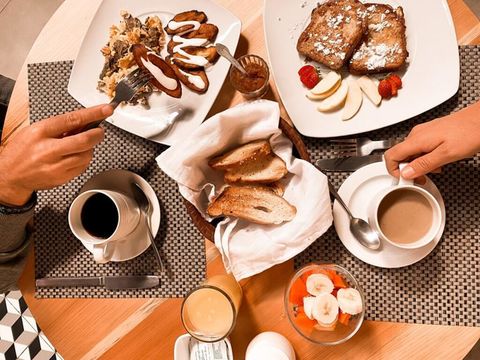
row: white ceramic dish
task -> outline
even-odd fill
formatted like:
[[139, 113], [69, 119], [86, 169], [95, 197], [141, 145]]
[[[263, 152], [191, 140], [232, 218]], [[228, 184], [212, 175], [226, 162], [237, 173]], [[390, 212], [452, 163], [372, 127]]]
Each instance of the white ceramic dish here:
[[301, 84], [297, 72], [304, 63], [304, 57], [297, 52], [296, 45], [299, 36], [310, 20], [310, 14], [317, 4], [317, 0], [290, 1], [278, 6], [277, 0], [265, 0], [264, 18], [265, 36], [271, 68], [279, 93], [289, 115], [299, 132], [307, 136], [324, 138], [351, 135], [373, 130], [395, 124], [420, 114], [444, 102], [457, 92], [459, 85], [459, 57], [455, 30], [448, 5], [446, 0], [397, 0], [363, 1], [385, 3], [395, 6], [402, 6], [405, 14], [407, 31], [407, 48], [410, 54], [406, 70], [402, 74], [403, 87], [399, 92], [398, 96], [375, 107], [364, 95], [363, 104], [359, 111], [351, 120], [341, 121], [341, 110], [330, 113], [320, 113], [316, 109], [318, 103], [306, 98], [307, 89]]
[[[383, 241], [380, 250], [376, 251], [368, 249], [363, 246], [354, 238], [349, 229], [349, 220], [348, 216], [341, 206], [335, 201], [333, 208], [334, 223], [337, 234], [345, 247], [356, 257], [368, 264], [384, 268], [397, 268], [407, 266], [415, 263], [421, 260], [429, 254], [436, 246], [439, 242], [443, 233], [445, 226], [445, 207], [443, 199], [437, 187], [431, 180], [427, 178], [427, 182], [422, 187], [433, 195], [440, 205], [442, 217], [441, 225], [439, 231], [432, 242], [418, 249], [402, 249]], [[397, 182], [397, 180], [389, 175], [383, 162], [373, 163], [358, 170], [348, 177], [338, 191], [340, 195], [348, 206], [354, 216], [367, 220], [369, 207], [370, 203], [377, 193]]]
[[[120, 192], [134, 199], [130, 184], [134, 181], [138, 183], [149, 199], [153, 209], [150, 220], [153, 236], [155, 237], [159, 230], [161, 217], [161, 211], [159, 202], [155, 192], [148, 182], [138, 175], [132, 172], [124, 170], [109, 170], [93, 176], [90, 180], [85, 183], [80, 192], [81, 193], [85, 191], [95, 189], [112, 190]], [[151, 245], [147, 228], [142, 217], [139, 223], [133, 232], [128, 235], [124, 241], [118, 241], [115, 245], [115, 250], [110, 261], [116, 262], [129, 260], [143, 253]], [[89, 251], [93, 253], [93, 245], [81, 242]]]
[[[241, 24], [240, 20], [228, 11], [210, 0], [177, 0], [173, 1], [159, 0], [104, 0], [100, 6], [87, 32], [75, 61], [68, 87], [69, 93], [84, 106], [91, 106], [109, 101], [107, 96], [97, 90], [98, 77], [103, 67], [104, 59], [99, 50], [108, 42], [109, 29], [112, 24], [120, 24], [120, 10], [126, 10], [143, 21], [147, 16], [155, 15], [159, 16], [164, 26], [175, 14], [185, 11], [194, 9], [205, 12], [208, 17], [208, 21], [218, 26], [219, 32], [216, 41], [224, 44], [234, 53], [240, 36]], [[168, 145], [182, 139], [203, 121], [214, 102], [221, 88], [229, 69], [229, 62], [221, 57], [207, 72], [210, 84], [208, 91], [200, 96], [182, 85], [183, 94], [180, 99], [175, 99], [165, 94], [153, 94], [150, 98], [151, 109], [146, 109], [139, 105], [135, 106], [125, 105], [120, 106], [108, 121], [125, 130], [145, 138]], [[179, 106], [184, 109], [183, 116], [169, 129], [159, 134], [169, 119]], [[165, 49], [162, 55], [166, 55]]]

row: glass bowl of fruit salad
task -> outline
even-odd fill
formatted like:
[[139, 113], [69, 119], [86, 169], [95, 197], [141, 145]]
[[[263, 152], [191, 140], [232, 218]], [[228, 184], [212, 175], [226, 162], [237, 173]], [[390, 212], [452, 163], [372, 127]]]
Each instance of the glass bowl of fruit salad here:
[[285, 293], [285, 305], [288, 318], [294, 328], [305, 338], [315, 343], [323, 345], [336, 345], [344, 342], [351, 338], [359, 329], [363, 322], [365, 310], [365, 301], [363, 292], [356, 279], [343, 267], [333, 264], [312, 263], [301, 268], [295, 273], [290, 281]]

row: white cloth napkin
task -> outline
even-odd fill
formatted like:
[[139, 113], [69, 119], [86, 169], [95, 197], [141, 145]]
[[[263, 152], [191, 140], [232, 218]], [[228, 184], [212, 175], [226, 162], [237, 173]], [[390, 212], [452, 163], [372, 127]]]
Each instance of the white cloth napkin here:
[[279, 225], [260, 225], [233, 218], [227, 218], [217, 225], [215, 233], [215, 244], [222, 255], [225, 267], [239, 280], [254, 275], [291, 258], [302, 251], [325, 232], [332, 223], [332, 213], [326, 176], [308, 162], [292, 157], [292, 142], [283, 135], [279, 127], [279, 105], [274, 102], [263, 100], [239, 105], [217, 114], [207, 120], [182, 142], [178, 142], [156, 158], [161, 169], [178, 183], [180, 192], [186, 199], [192, 203], [207, 220], [211, 220], [206, 211], [209, 200], [220, 193], [225, 186], [223, 179], [223, 172], [211, 169], [208, 165], [208, 160], [214, 156], [253, 140], [269, 138], [273, 151], [285, 161], [289, 173], [284, 181], [286, 186], [284, 198], [297, 208], [297, 214], [293, 220]]

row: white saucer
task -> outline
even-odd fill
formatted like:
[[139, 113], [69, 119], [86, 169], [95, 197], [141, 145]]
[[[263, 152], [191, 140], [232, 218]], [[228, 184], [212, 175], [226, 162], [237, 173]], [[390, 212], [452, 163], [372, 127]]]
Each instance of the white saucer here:
[[[138, 175], [132, 172], [124, 170], [115, 170], [104, 171], [90, 178], [81, 189], [80, 193], [88, 190], [95, 189], [114, 190], [122, 193], [134, 199], [130, 184], [134, 181], [138, 183], [149, 199], [153, 209], [150, 221], [154, 238], [160, 226], [161, 212], [159, 201], [154, 191], [148, 182]], [[124, 240], [116, 243], [114, 252], [112, 256], [111, 261], [117, 262], [122, 261], [126, 261], [136, 257], [144, 252], [151, 245], [147, 229], [144, 218], [142, 216], [138, 225]], [[93, 245], [81, 242], [90, 252], [93, 252]]]
[[[368, 264], [384, 268], [397, 268], [407, 266], [416, 263], [428, 255], [436, 246], [439, 242], [443, 233], [446, 219], [445, 214], [445, 207], [443, 199], [437, 187], [428, 177], [426, 184], [421, 186], [432, 194], [439, 202], [442, 214], [442, 224], [439, 232], [432, 242], [419, 249], [401, 249], [387, 243], [383, 242], [380, 250], [374, 251], [363, 246], [354, 238], [349, 229], [349, 218], [344, 210], [337, 201], [334, 202], [333, 211], [335, 229], [344, 246], [356, 257]], [[368, 207], [374, 196], [380, 191], [397, 183], [397, 180], [388, 174], [384, 162], [378, 162], [361, 168], [348, 177], [340, 188], [338, 192], [350, 209], [353, 215], [368, 221]]]

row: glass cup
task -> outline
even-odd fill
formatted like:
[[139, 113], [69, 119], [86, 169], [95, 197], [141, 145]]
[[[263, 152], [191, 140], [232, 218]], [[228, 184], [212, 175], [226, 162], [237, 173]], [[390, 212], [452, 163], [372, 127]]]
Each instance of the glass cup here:
[[[356, 334], [360, 328], [363, 322], [365, 311], [365, 300], [362, 289], [357, 281], [350, 272], [338, 265], [333, 264], [315, 263], [311, 263], [299, 269], [292, 277], [286, 289], [284, 299], [287, 316], [291, 324], [300, 335], [314, 343], [322, 345], [335, 345], [340, 344], [348, 340]], [[334, 272], [342, 281], [347, 287], [357, 289], [360, 295], [362, 304], [362, 311], [359, 313], [350, 317], [348, 321], [344, 323], [339, 319], [333, 327], [323, 328], [316, 325], [317, 322], [308, 318], [304, 313], [303, 296], [309, 296], [305, 288], [305, 282], [309, 275], [318, 273], [322, 274]]]
[[245, 55], [237, 59], [237, 60], [249, 74], [249, 76], [245, 76], [237, 69], [233, 66], [231, 66], [229, 73], [230, 80], [234, 88], [241, 93], [248, 100], [259, 98], [263, 97], [268, 90], [269, 84], [269, 69], [267, 63], [260, 57], [256, 55]]
[[202, 342], [217, 342], [227, 337], [234, 329], [243, 294], [242, 289], [235, 279], [231, 274], [213, 276], [206, 280], [204, 284], [194, 289], [188, 293], [182, 304], [181, 311], [181, 317], [184, 327], [191, 336]]

